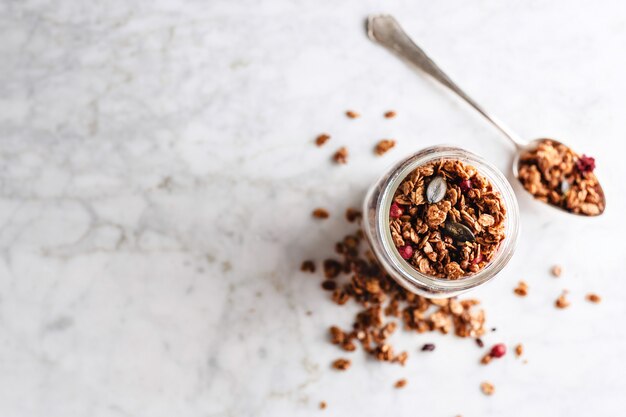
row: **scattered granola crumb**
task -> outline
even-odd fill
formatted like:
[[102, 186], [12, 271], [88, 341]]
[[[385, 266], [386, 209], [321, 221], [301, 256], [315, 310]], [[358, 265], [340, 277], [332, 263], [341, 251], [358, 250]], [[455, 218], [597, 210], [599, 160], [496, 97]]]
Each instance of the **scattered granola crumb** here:
[[342, 349], [346, 351], [351, 352], [356, 350], [356, 345], [349, 339], [340, 345]]
[[435, 344], [429, 343], [426, 344], [425, 343], [421, 349], [423, 351], [434, 351], [436, 347]]
[[319, 404], [319, 408], [322, 409], [322, 410], [327, 408], [327, 403], [325, 401], [321, 401]]
[[481, 359], [480, 363], [484, 365], [486, 365], [490, 363], [493, 358], [490, 353], [486, 353]]
[[397, 114], [395, 111], [391, 110], [384, 113], [384, 117], [390, 119], [390, 118], [394, 118]]
[[522, 356], [523, 352], [523, 345], [521, 343], [516, 345], [515, 350], [516, 357], [518, 357]]
[[313, 315], [313, 312], [311, 310], [307, 310], [306, 313], [307, 316], [309, 316]]
[[408, 381], [404, 378], [402, 378], [395, 382], [394, 387], [398, 389], [402, 388], [406, 386]]
[[324, 282], [333, 282], [322, 284], [328, 288], [334, 288], [330, 299], [338, 305], [343, 305], [351, 301], [360, 307], [349, 329], [343, 330], [336, 326], [330, 329], [330, 341], [344, 351], [352, 351], [360, 346], [362, 351], [377, 360], [402, 365], [409, 359], [406, 351], [396, 353], [388, 341], [391, 334], [399, 328], [413, 333], [438, 332], [445, 334], [451, 333], [459, 337], [476, 339], [485, 334], [485, 312], [475, 306], [481, 303], [475, 299], [429, 299], [409, 292], [394, 281], [379, 264], [371, 251], [363, 248], [366, 241], [362, 231], [357, 230], [338, 241], [335, 248], [341, 259], [325, 259], [322, 264]]
[[347, 303], [350, 297], [350, 296], [347, 292], [342, 289], [338, 289], [333, 292], [331, 299], [334, 302], [338, 305], [343, 305]]
[[492, 383], [488, 382], [482, 382], [480, 385], [480, 387], [483, 393], [488, 396], [492, 395], [495, 391], [495, 387]]
[[323, 133], [325, 134], [321, 134], [318, 136], [317, 137], [315, 141], [316, 145], [319, 147], [323, 146], [330, 138], [330, 135]]
[[337, 285], [336, 281], [332, 280], [325, 280], [327, 281], [323, 281], [321, 285], [323, 289], [329, 291], [333, 291], [336, 289]]
[[348, 110], [347, 112], [346, 110], [346, 116], [352, 119], [354, 119], [360, 117], [360, 114], [352, 110]]
[[347, 163], [348, 155], [348, 151], [346, 147], [341, 147], [334, 153], [333, 157], [333, 161], [339, 164], [345, 164]]
[[402, 366], [404, 366], [408, 358], [408, 354], [405, 350], [404, 352], [402, 352], [392, 359], [392, 363], [393, 362], [399, 363]]
[[346, 370], [350, 367], [351, 363], [352, 362], [348, 359], [341, 358], [336, 360], [332, 363], [332, 367], [337, 370]]
[[570, 303], [566, 298], [567, 292], [568, 294], [567, 290], [564, 290], [563, 292], [558, 298], [555, 303], [556, 307], [562, 309], [569, 307]]
[[329, 213], [326, 209], [322, 208], [316, 208], [312, 213], [313, 217], [319, 219], [325, 219], [329, 218], [330, 214]]
[[335, 326], [331, 326], [329, 329], [330, 334], [331, 338], [331, 342], [334, 344], [343, 344], [346, 339], [346, 334], [339, 327]]
[[562, 267], [558, 265], [556, 265], [551, 268], [551, 272], [554, 277], [560, 277], [562, 273]]
[[528, 360], [526, 359], [524, 360], [523, 361], [522, 363], [525, 365], [528, 364]]
[[395, 140], [388, 139], [384, 139], [379, 141], [376, 145], [374, 150], [375, 154], [381, 156], [383, 155], [397, 144]]
[[590, 293], [586, 295], [586, 299], [590, 302], [595, 303], [597, 304], [601, 302], [601, 297], [598, 295], [594, 293]]
[[481, 338], [476, 338], [475, 340], [477, 345], [478, 345], [479, 348], [483, 348], [484, 347], [484, 343]]
[[518, 295], [518, 296], [525, 297], [528, 293], [528, 286], [526, 282], [524, 281], [519, 281], [518, 286], [514, 289], [514, 293]]
[[301, 271], [306, 272], [314, 273], [316, 270], [316, 268], [314, 262], [310, 260], [307, 260], [303, 262], [301, 266]]
[[326, 259], [323, 263], [324, 276], [328, 279], [336, 278], [341, 272], [343, 268], [341, 263], [333, 259]]
[[362, 218], [362, 212], [356, 209], [352, 208], [348, 208], [346, 211], [346, 218], [348, 222], [352, 223]]

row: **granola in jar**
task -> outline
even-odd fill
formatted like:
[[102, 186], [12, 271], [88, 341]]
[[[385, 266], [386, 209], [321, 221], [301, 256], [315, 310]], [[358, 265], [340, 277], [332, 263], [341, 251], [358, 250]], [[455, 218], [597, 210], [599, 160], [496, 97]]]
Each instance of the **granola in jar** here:
[[575, 214], [594, 216], [602, 214], [605, 208], [605, 201], [603, 191], [596, 176], [593, 172], [595, 168], [595, 159], [585, 155], [580, 156], [564, 145], [550, 140], [542, 140], [535, 149], [522, 153], [518, 165], [519, 179], [525, 189], [537, 199]]
[[456, 280], [475, 274], [487, 266], [494, 257], [501, 243], [505, 238], [505, 223], [507, 211], [501, 196], [488, 179], [473, 166], [459, 160], [442, 159], [416, 167], [401, 183], [395, 192], [389, 215], [389, 224], [392, 240], [400, 255], [414, 268], [423, 274], [443, 279]]
[[485, 284], [495, 278], [513, 256], [519, 232], [519, 209], [515, 195], [507, 179], [498, 168], [479, 156], [464, 149], [445, 145], [437, 145], [422, 149], [398, 162], [387, 170], [370, 188], [363, 203], [362, 227], [373, 254], [392, 279], [412, 293], [433, 299], [440, 299], [454, 297]]

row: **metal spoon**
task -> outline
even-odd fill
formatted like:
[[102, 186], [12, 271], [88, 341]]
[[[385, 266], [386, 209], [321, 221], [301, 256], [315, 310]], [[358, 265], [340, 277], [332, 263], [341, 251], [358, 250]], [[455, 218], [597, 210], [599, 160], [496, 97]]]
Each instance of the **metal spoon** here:
[[[392, 16], [388, 15], [370, 15], [367, 21], [367, 32], [370, 39], [387, 48], [409, 63], [417, 67], [445, 86], [456, 94], [481, 114], [507, 138], [515, 145], [516, 151], [512, 168], [514, 176], [519, 180], [518, 168], [520, 155], [530, 150], [534, 150], [541, 142], [549, 140], [558, 145], [568, 146], [554, 139], [542, 138], [527, 142], [522, 139], [498, 119], [488, 113], [455, 84], [433, 61], [421, 48], [414, 43]], [[598, 183], [600, 197], [603, 203], [601, 207], [605, 207], [605, 197]], [[583, 214], [570, 212], [561, 207], [550, 204], [551, 206], [571, 214]]]

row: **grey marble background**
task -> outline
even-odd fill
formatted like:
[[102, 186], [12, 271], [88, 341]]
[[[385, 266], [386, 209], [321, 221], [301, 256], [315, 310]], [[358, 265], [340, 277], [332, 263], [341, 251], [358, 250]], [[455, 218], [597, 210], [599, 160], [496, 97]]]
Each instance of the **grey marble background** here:
[[[414, 416], [611, 416], [623, 414], [626, 364], [624, 211], [626, 82], [626, 5], [619, 1], [455, 1], [293, 0], [125, 1], [87, 2], [63, 0], [17, 1], [0, 2], [0, 415], [9, 417], [114, 416]], [[349, 325], [354, 307], [336, 308], [319, 289], [319, 279], [298, 272], [302, 259], [330, 256], [334, 241], [352, 229], [341, 219], [345, 207], [359, 205], [368, 186], [394, 161], [422, 147], [447, 142], [475, 151], [507, 171], [512, 149], [470, 109], [366, 39], [362, 19], [372, 12], [391, 12], [468, 92], [526, 137], [555, 136], [596, 157], [609, 202], [605, 216], [591, 221], [551, 214], [519, 193], [523, 228], [517, 253], [498, 279], [471, 294], [484, 301], [489, 326], [498, 327], [484, 342], [525, 343], [527, 366], [510, 356], [485, 368], [477, 364], [481, 353], [471, 341], [437, 335], [396, 334], [393, 344], [411, 353], [406, 368], [375, 363], [356, 351], [352, 370], [339, 374], [328, 366], [341, 353], [325, 340], [329, 324]], [[383, 136], [398, 139], [398, 147], [382, 158], [373, 157], [372, 146]], [[339, 168], [329, 162], [330, 154], [341, 144], [350, 147], [350, 163]], [[316, 206], [326, 206], [334, 215], [324, 223], [314, 222], [308, 213]], [[557, 311], [552, 304], [563, 288], [570, 289], [571, 308]], [[523, 300], [511, 293], [520, 278], [530, 283], [530, 295]], [[323, 130], [333, 135], [326, 148], [316, 149], [311, 142]], [[484, 379], [496, 384], [496, 395], [485, 398], [478, 389]], [[564, 266], [564, 277], [555, 280], [547, 272], [555, 262]], [[597, 307], [583, 300], [589, 290], [605, 297]], [[425, 356], [417, 350], [425, 341], [437, 343], [437, 351]], [[410, 380], [405, 390], [393, 390], [392, 383], [403, 376]], [[342, 116], [349, 107], [363, 115], [354, 121]], [[394, 121], [381, 118], [388, 108], [399, 112]], [[321, 400], [328, 402], [327, 411], [317, 409]]]

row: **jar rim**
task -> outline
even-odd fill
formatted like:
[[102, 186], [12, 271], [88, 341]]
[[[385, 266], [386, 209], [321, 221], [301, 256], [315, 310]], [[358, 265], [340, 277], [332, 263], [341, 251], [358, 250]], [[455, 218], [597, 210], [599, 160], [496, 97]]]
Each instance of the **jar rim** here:
[[[375, 232], [380, 239], [384, 250], [376, 255], [385, 258], [385, 263], [392, 267], [395, 273], [390, 275], [400, 284], [413, 291], [416, 287], [424, 290], [434, 297], [449, 297], [451, 292], [457, 294], [483, 284], [492, 279], [497, 273], [501, 271], [511, 258], [515, 249], [519, 232], [519, 210], [516, 198], [511, 185], [501, 171], [483, 158], [464, 149], [449, 145], [437, 145], [422, 150], [404, 159], [391, 168], [387, 179], [380, 185], [381, 189], [376, 206], [375, 225]], [[389, 225], [389, 213], [395, 191], [403, 180], [416, 168], [430, 162], [441, 159], [448, 160], [459, 160], [473, 166], [492, 183], [494, 189], [500, 193], [503, 199], [507, 213], [505, 217], [505, 238], [501, 243], [494, 257], [483, 269], [469, 276], [456, 280], [435, 277], [420, 272], [400, 256], [393, 242]]]

